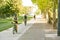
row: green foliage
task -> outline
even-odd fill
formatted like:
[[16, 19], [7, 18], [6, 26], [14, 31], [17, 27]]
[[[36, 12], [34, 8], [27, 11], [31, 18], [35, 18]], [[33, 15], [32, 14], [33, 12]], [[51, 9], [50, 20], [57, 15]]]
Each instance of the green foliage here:
[[29, 7], [24, 7], [21, 5], [22, 1], [20, 0], [7, 0], [3, 1], [5, 0], [0, 0], [0, 18], [4, 18], [9, 17], [15, 15], [13, 14], [19, 15], [23, 14], [28, 13]]
[[[0, 18], [4, 18], [12, 16], [16, 13], [17, 15], [19, 13], [20, 9], [18, 6], [20, 6], [19, 1], [20, 0], [7, 0], [0, 2], [1, 4], [0, 5], [3, 5], [1, 6], [0, 7]], [[5, 4], [3, 4], [4, 1]]]
[[36, 15], [38, 15], [42, 12], [39, 10], [38, 10], [36, 11]]
[[55, 1], [55, 4], [58, 5], [58, 0], [36, 0], [32, 0], [32, 2], [37, 4], [40, 10], [41, 9], [43, 11], [49, 8], [52, 8], [53, 6], [54, 1]]

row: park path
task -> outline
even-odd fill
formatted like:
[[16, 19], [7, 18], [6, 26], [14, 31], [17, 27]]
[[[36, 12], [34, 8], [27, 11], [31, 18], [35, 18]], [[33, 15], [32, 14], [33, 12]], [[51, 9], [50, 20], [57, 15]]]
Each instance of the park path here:
[[18, 40], [45, 40], [45, 34], [44, 30], [47, 22], [45, 19], [41, 18], [37, 18], [35, 23], [24, 33], [25, 34], [21, 36]]
[[8, 29], [4, 31], [0, 32], [0, 40], [59, 40], [60, 38], [60, 37], [58, 37], [56, 36], [57, 32], [56, 31], [52, 31], [52, 25], [47, 24], [47, 20], [45, 19], [41, 16], [39, 17], [37, 17], [36, 20], [33, 19], [27, 22], [29, 23], [25, 26], [23, 23], [18, 25], [18, 33], [13, 35], [12, 32], [13, 28]]
[[48, 24], [46, 19], [40, 17], [40, 18], [37, 17], [36, 21], [24, 34], [17, 39], [20, 40], [59, 40], [60, 37], [57, 37], [57, 31], [55, 30], [53, 30], [52, 25]]
[[26, 32], [26, 29], [27, 31], [30, 27], [31, 26], [34, 24], [35, 20], [34, 19], [30, 19], [32, 20], [29, 20], [27, 25], [25, 27], [24, 23], [18, 25], [18, 33], [13, 35], [13, 30], [12, 32], [13, 28], [13, 27], [8, 29], [1, 32], [0, 33], [0, 40], [16, 40]]

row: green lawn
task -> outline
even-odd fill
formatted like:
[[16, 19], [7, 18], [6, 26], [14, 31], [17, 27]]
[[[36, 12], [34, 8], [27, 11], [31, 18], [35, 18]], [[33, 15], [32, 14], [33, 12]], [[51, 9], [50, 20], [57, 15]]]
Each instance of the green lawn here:
[[[13, 27], [13, 24], [10, 22], [12, 22], [12, 18], [7, 18], [9, 19], [0, 19], [0, 32], [9, 28]], [[18, 23], [20, 23], [20, 25], [23, 21], [23, 16], [19, 16], [18, 19]], [[28, 16], [28, 20], [29, 20], [33, 17], [30, 16]]]

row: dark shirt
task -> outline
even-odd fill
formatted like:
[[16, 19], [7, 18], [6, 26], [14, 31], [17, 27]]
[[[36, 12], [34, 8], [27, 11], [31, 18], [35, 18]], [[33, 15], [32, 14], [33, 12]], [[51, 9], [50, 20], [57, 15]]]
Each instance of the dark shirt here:
[[14, 19], [15, 24], [16, 23], [18, 23], [17, 20], [16, 16]]
[[27, 16], [25, 14], [24, 17], [25, 21], [27, 18]]

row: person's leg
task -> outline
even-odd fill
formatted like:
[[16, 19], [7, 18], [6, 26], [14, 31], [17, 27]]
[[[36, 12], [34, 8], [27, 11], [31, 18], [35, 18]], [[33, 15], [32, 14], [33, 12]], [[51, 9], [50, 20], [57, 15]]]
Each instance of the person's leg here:
[[16, 34], [17, 32], [17, 27], [16, 29]]
[[25, 27], [26, 25], [26, 19], [25, 21]]
[[15, 34], [15, 26], [14, 24], [13, 30], [13, 34]]
[[17, 34], [17, 25], [16, 23], [16, 27], [15, 30]]

